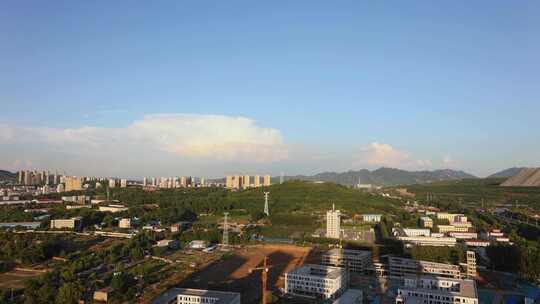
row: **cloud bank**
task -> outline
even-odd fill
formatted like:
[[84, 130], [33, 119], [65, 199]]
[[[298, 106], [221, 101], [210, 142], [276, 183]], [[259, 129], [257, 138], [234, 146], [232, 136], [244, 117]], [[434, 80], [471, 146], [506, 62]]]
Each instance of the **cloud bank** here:
[[162, 157], [172, 160], [180, 160], [184, 162], [226, 162], [264, 164], [288, 159], [288, 150], [278, 129], [259, 127], [254, 119], [219, 115], [177, 114], [145, 115], [143, 119], [132, 122], [127, 127], [113, 128], [85, 127], [73, 128], [24, 127], [7, 125], [0, 125], [0, 141], [4, 144], [39, 146], [66, 155], [88, 158], [92, 156], [104, 159], [108, 156], [112, 159], [137, 156], [140, 161], [153, 160]]
[[399, 150], [388, 144], [382, 143], [374, 142], [360, 149], [360, 153], [356, 157], [352, 165], [357, 168], [369, 167], [373, 168], [380, 167], [388, 167], [408, 169], [428, 169], [432, 167], [431, 161], [427, 160], [416, 159], [408, 152]]

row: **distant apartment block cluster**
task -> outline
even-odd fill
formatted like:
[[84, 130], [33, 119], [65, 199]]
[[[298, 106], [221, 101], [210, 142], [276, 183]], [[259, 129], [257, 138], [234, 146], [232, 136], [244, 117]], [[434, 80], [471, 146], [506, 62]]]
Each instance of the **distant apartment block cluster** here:
[[271, 185], [271, 180], [270, 175], [266, 175], [262, 176], [258, 175], [253, 176], [247, 175], [239, 176], [241, 175], [230, 175], [226, 177], [226, 181], [225, 185], [227, 189], [240, 189], [257, 188], [263, 186], [267, 187]]
[[204, 187], [207, 185], [204, 177], [199, 178], [190, 176], [180, 176], [178, 177], [150, 177], [152, 178], [144, 177], [143, 179], [142, 186], [145, 187], [168, 188], [176, 188], [199, 187]]

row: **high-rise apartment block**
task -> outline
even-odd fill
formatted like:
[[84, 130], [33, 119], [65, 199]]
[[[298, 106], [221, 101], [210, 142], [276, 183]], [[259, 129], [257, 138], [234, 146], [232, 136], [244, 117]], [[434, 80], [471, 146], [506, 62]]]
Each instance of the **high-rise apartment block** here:
[[78, 191], [83, 190], [82, 185], [82, 179], [78, 177], [66, 177], [68, 176], [64, 177], [65, 189], [63, 189], [67, 192], [72, 191]]
[[328, 211], [327, 210], [326, 219], [327, 219], [326, 236], [328, 238], [335, 238], [339, 239], [341, 235], [341, 230], [340, 225], [341, 215], [340, 210], [335, 210], [335, 206], [333, 204], [333, 209]]
[[266, 187], [271, 185], [271, 180], [270, 175], [265, 175], [264, 178], [263, 182], [263, 186], [265, 186]]

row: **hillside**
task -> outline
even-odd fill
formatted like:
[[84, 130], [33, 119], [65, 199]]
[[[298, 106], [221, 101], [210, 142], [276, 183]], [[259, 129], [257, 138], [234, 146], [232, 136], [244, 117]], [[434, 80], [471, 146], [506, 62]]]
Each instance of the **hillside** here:
[[519, 173], [525, 167], [513, 167], [511, 168], [510, 168], [500, 171], [489, 176], [486, 178], [508, 178], [513, 176]]
[[524, 168], [517, 174], [511, 177], [507, 180], [501, 184], [501, 186], [508, 187], [540, 187], [540, 168]]
[[461, 201], [474, 206], [480, 206], [483, 199], [485, 204], [513, 203], [518, 200], [521, 203], [525, 203], [534, 205], [538, 207], [540, 199], [540, 188], [524, 187], [500, 187], [500, 184], [506, 179], [502, 178], [492, 178], [478, 179], [467, 179], [451, 181], [444, 181], [427, 184], [420, 184], [407, 186], [408, 191], [416, 194], [416, 198], [425, 201], [429, 193], [434, 202], [453, 203]]
[[0, 181], [14, 181], [16, 178], [16, 173], [8, 172], [10, 171], [0, 170]]
[[392, 168], [381, 168], [371, 171], [365, 169], [357, 171], [349, 171], [340, 173], [332, 172], [325, 172], [310, 176], [301, 175], [285, 177], [285, 180], [296, 180], [319, 181], [331, 182], [343, 185], [355, 185], [359, 183], [366, 184], [371, 184], [385, 186], [419, 184], [449, 180], [455, 180], [467, 178], [474, 178], [476, 177], [465, 172], [447, 169], [430, 171], [409, 171]]

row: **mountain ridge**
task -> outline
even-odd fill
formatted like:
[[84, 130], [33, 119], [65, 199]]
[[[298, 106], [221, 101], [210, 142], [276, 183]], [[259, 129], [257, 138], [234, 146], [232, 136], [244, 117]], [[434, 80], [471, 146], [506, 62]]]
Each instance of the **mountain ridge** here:
[[497, 172], [488, 176], [487, 178], [509, 178], [513, 176], [518, 174], [521, 170], [525, 169], [527, 167], [512, 167]]
[[364, 184], [370, 184], [382, 186], [389, 186], [427, 183], [431, 182], [449, 180], [453, 180], [469, 178], [478, 178], [473, 175], [460, 170], [442, 169], [430, 171], [426, 170], [420, 171], [410, 171], [393, 168], [382, 167], [372, 171], [367, 169], [355, 170], [351, 170], [344, 172], [323, 172], [312, 175], [303, 175], [287, 176], [283, 178], [286, 180], [299, 180], [316, 181], [333, 182], [339, 184], [351, 186], [359, 183]]

